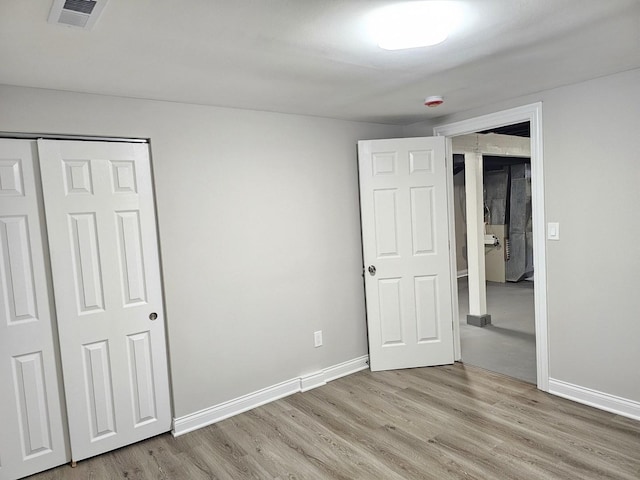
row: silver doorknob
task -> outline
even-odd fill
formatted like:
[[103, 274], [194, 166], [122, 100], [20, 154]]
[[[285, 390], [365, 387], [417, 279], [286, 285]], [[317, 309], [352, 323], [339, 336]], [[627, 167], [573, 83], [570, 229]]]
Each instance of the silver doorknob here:
[[368, 268], [368, 270], [371, 276], [375, 276], [376, 272], [376, 267], [374, 265], [370, 265]]
[[153, 312], [149, 315], [149, 319], [153, 321], [157, 319], [158, 315], [157, 313]]

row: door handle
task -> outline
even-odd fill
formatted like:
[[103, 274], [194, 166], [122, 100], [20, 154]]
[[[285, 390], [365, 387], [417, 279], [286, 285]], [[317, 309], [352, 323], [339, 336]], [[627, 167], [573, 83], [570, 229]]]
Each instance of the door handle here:
[[156, 320], [158, 318], [158, 314], [154, 312], [153, 312], [149, 315], [149, 319], [152, 321]]
[[371, 276], [375, 276], [376, 272], [376, 267], [374, 265], [370, 265], [368, 268], [368, 270]]

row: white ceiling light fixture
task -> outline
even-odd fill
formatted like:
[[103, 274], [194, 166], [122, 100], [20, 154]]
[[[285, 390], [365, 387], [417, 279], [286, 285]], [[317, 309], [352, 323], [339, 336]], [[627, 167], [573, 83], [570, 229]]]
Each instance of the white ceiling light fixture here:
[[434, 96], [429, 96], [425, 98], [424, 105], [431, 108], [436, 107], [442, 104], [444, 101], [443, 97], [439, 95], [432, 95]]
[[462, 20], [462, 9], [457, 1], [414, 1], [395, 4], [376, 10], [371, 17], [371, 26], [373, 35], [380, 47], [387, 50], [394, 50], [416, 48], [436, 45], [443, 42]]

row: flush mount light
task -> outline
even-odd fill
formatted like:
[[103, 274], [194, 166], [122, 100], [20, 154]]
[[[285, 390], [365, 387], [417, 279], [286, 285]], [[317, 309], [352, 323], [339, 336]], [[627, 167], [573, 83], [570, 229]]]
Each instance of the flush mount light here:
[[442, 104], [444, 101], [443, 97], [439, 95], [434, 95], [425, 98], [424, 105], [428, 107], [436, 107]]
[[456, 1], [414, 1], [395, 4], [379, 9], [372, 14], [371, 25], [373, 35], [380, 47], [387, 50], [394, 50], [414, 48], [436, 45], [444, 41], [455, 27], [461, 18], [461, 9]]

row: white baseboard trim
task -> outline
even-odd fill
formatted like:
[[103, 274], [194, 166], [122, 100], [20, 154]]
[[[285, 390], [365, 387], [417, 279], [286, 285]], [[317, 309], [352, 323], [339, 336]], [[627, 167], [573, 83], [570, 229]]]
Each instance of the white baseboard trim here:
[[332, 380], [369, 368], [368, 354], [310, 374], [304, 375], [242, 396], [220, 404], [174, 419], [172, 433], [176, 437], [223, 420], [233, 416], [298, 392], [304, 392], [323, 385]]
[[457, 271], [457, 278], [460, 278], [468, 276], [468, 270], [467, 269], [463, 270]]
[[220, 421], [235, 415], [284, 397], [300, 391], [300, 383], [299, 379], [293, 379], [281, 383], [234, 399], [205, 409], [197, 412], [180, 417], [174, 419], [172, 432], [173, 436], [178, 436], [206, 426]]
[[324, 371], [318, 372], [306, 375], [300, 377], [300, 391], [305, 392], [318, 387], [325, 385], [327, 381], [325, 378]]
[[369, 355], [365, 355], [360, 357], [334, 365], [323, 370], [325, 377], [325, 383], [369, 368]]
[[640, 420], [640, 402], [634, 401], [602, 392], [583, 387], [566, 382], [550, 378], [549, 381], [549, 393], [606, 411], [637, 420]]

